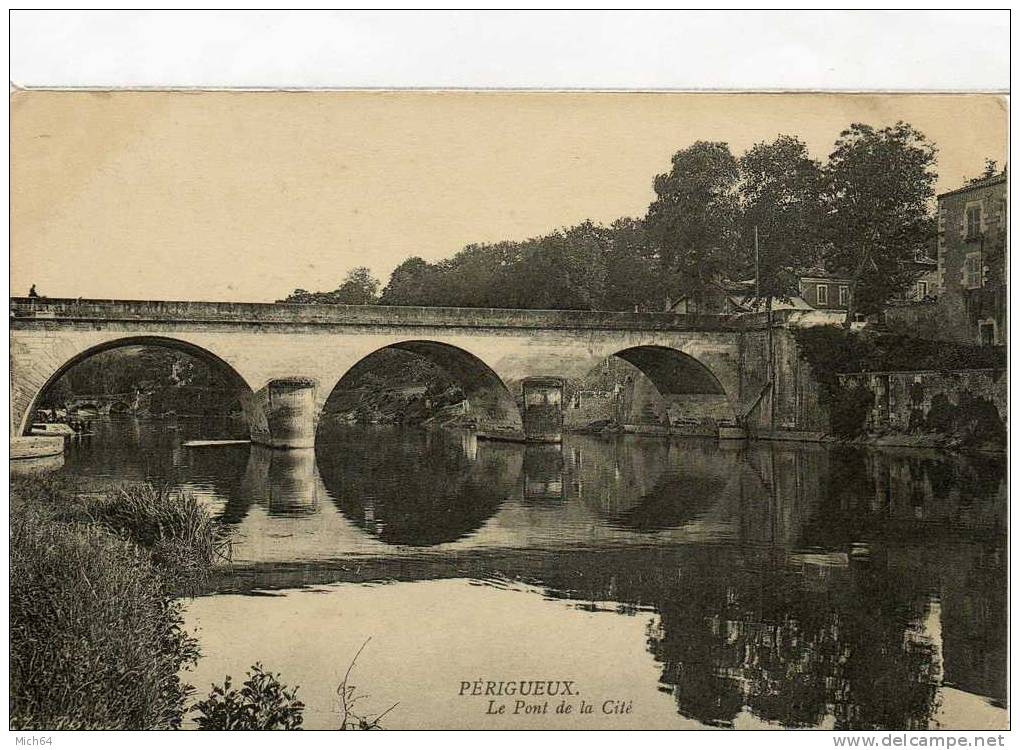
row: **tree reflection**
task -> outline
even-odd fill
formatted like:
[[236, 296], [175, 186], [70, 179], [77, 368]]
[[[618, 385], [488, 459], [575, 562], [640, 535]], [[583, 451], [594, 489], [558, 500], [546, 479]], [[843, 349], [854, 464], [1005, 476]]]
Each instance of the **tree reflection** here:
[[647, 648], [661, 665], [660, 684], [674, 696], [680, 714], [713, 726], [732, 726], [743, 711], [784, 727], [832, 726], [838, 729], [918, 729], [930, 727], [942, 681], [1003, 702], [1005, 694], [1006, 612], [1003, 466], [979, 460], [869, 451], [838, 453], [821, 449], [766, 446], [745, 457], [748, 471], [740, 476], [741, 532], [750, 544], [619, 550], [547, 568], [541, 578], [550, 595], [593, 602], [615, 602], [659, 613], [647, 635]]

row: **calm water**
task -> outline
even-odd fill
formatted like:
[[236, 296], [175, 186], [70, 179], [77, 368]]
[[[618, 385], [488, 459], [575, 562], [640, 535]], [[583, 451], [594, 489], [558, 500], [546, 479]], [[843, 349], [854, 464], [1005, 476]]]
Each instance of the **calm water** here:
[[[755, 727], [896, 728], [1005, 726], [1007, 630], [1007, 498], [1004, 457], [915, 451], [836, 450], [814, 445], [755, 443], [741, 446], [657, 438], [569, 436], [560, 448], [477, 441], [469, 434], [376, 427], [322, 429], [315, 451], [276, 452], [250, 446], [183, 448], [186, 438], [229, 435], [237, 425], [184, 420], [172, 423], [123, 420], [98, 423], [97, 433], [73, 447], [63, 471], [105, 480], [148, 479], [169, 482], [200, 496], [233, 531], [233, 563], [217, 572], [207, 594], [188, 604], [189, 623], [198, 630], [204, 656], [188, 680], [202, 689], [259, 661], [300, 687], [308, 727], [336, 727], [336, 688], [358, 648], [371, 638], [351, 673], [362, 713], [377, 713], [398, 702], [383, 722], [386, 727]], [[546, 714], [524, 713], [513, 697], [484, 696], [486, 682], [572, 680], [571, 714], [555, 713], [563, 698], [524, 698]]]

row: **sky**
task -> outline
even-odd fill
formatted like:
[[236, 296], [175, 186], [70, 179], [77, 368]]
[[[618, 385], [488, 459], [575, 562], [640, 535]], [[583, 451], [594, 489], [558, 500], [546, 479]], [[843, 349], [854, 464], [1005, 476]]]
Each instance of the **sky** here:
[[11, 101], [11, 294], [25, 294], [33, 283], [43, 296], [132, 299], [275, 301], [295, 289], [334, 290], [353, 266], [368, 266], [384, 285], [392, 269], [410, 255], [434, 261], [450, 256], [467, 244], [533, 237], [589, 219], [607, 224], [620, 216], [642, 216], [651, 200], [654, 175], [669, 170], [671, 154], [697, 140], [726, 141], [737, 156], [752, 144], [784, 134], [799, 135], [814, 157], [824, 161], [840, 131], [855, 121], [879, 127], [902, 120], [912, 123], [939, 147], [937, 191], [951, 190], [982, 171], [985, 157], [1007, 162], [1007, 99], [988, 95], [715, 94], [535, 92], [109, 92], [17, 91]]

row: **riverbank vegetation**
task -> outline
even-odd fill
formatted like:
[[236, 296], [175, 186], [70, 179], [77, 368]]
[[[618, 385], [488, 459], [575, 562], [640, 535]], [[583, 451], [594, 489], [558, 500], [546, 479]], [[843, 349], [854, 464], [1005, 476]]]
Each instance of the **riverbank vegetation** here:
[[223, 530], [194, 496], [174, 491], [164, 486], [141, 484], [119, 488], [113, 491], [87, 496], [64, 513], [68, 519], [97, 525], [132, 541], [147, 550], [153, 562], [180, 586], [193, 584], [203, 577], [214, 563], [221, 559], [229, 559], [230, 545]]
[[341, 384], [329, 398], [324, 408], [325, 419], [338, 423], [415, 425], [427, 423], [437, 418], [447, 421], [462, 417], [456, 407], [464, 401], [464, 393], [460, 387], [443, 368], [425, 358], [397, 349], [383, 349], [357, 363], [345, 376]]
[[[99, 492], [58, 475], [30, 475], [10, 479], [10, 729], [15, 730], [99, 730], [177, 729], [191, 712], [199, 729], [299, 729], [304, 707], [296, 692], [260, 664], [252, 665], [240, 690], [232, 687], [229, 675], [202, 700], [190, 704], [195, 689], [180, 678], [201, 656], [197, 640], [185, 630], [182, 598], [202, 581], [214, 563], [229, 556], [229, 543], [221, 527], [193, 496], [142, 483]], [[359, 728], [378, 728], [378, 722], [360, 718]]]
[[280, 675], [268, 671], [259, 663], [255, 663], [247, 674], [247, 678], [240, 689], [234, 688], [230, 677], [226, 676], [222, 686], [214, 685], [208, 697], [194, 705], [197, 712], [196, 722], [199, 729], [219, 731], [228, 730], [299, 730], [303, 721], [304, 704], [297, 698], [297, 688], [289, 688], [280, 681]]
[[82, 488], [67, 480], [48, 475], [11, 479], [10, 574], [10, 727], [20, 729], [167, 729], [180, 727], [193, 688], [180, 680], [180, 673], [197, 662], [198, 642], [184, 630], [180, 593], [195, 582], [225, 549], [220, 530], [194, 498], [142, 485], [96, 495], [80, 495]]
[[198, 659], [197, 643], [183, 628], [182, 606], [177, 598], [177, 578], [152, 555], [158, 539], [148, 546], [129, 529], [119, 530], [103, 522], [86, 520], [87, 510], [74, 504], [74, 487], [50, 477], [30, 477], [11, 480], [10, 573], [10, 723], [11, 729], [166, 729], [179, 727], [192, 689], [178, 675]]
[[207, 416], [241, 414], [241, 406], [237, 391], [227, 383], [220, 372], [189, 354], [170, 348], [155, 346], [127, 346], [98, 353], [74, 365], [46, 390], [40, 408], [51, 409], [74, 403], [96, 406], [104, 405], [113, 412], [143, 416], [179, 415]]

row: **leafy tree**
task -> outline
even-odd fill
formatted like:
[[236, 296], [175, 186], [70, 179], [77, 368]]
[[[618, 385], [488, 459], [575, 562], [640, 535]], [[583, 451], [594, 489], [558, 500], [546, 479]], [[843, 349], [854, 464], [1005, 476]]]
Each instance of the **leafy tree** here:
[[649, 237], [658, 251], [663, 272], [666, 277], [666, 292], [675, 297], [688, 295], [701, 300], [708, 285], [732, 269], [737, 238], [737, 224], [739, 209], [737, 196], [738, 166], [726, 143], [698, 141], [673, 155], [671, 172], [657, 176], [654, 181], [655, 199], [649, 207], [646, 220]]
[[331, 292], [308, 292], [302, 289], [297, 289], [282, 301], [292, 303], [338, 304], [353, 305], [376, 304], [378, 300], [379, 281], [372, 276], [370, 270], [366, 267], [356, 267], [349, 272], [339, 287]]
[[781, 135], [771, 143], [760, 142], [751, 147], [740, 159], [741, 246], [745, 277], [753, 276], [755, 271], [754, 244], [757, 229], [759, 250], [758, 267], [759, 295], [770, 302], [773, 298], [787, 300], [798, 291], [799, 271], [815, 262], [819, 241], [820, 218], [819, 195], [821, 176], [820, 164], [809, 156], [805, 144], [796, 137]]
[[663, 276], [660, 271], [660, 257], [648, 237], [645, 222], [640, 219], [623, 218], [614, 222], [609, 229], [609, 241], [605, 254], [606, 274], [603, 307], [609, 310], [632, 310], [635, 306], [644, 309], [661, 309], [666, 294]]
[[420, 257], [410, 257], [404, 261], [392, 272], [388, 284], [383, 290], [380, 300], [380, 304], [395, 305], [428, 305], [435, 295], [435, 283], [436, 269]]
[[605, 273], [604, 253], [608, 243], [608, 234], [605, 228], [588, 221], [577, 226], [526, 241], [519, 246], [519, 255], [501, 269], [496, 285], [503, 293], [500, 306], [539, 309], [600, 309], [604, 293]]
[[333, 294], [333, 304], [346, 304], [353, 305], [374, 304], [377, 300], [380, 282], [372, 276], [370, 270], [366, 267], [356, 267], [349, 272], [340, 286]]
[[519, 244], [509, 242], [494, 244], [470, 244], [449, 260], [438, 264], [441, 275], [436, 304], [470, 307], [508, 307], [507, 301], [509, 292], [499, 281], [506, 278], [505, 270], [519, 258]]
[[977, 177], [969, 179], [968, 184], [975, 184], [998, 175], [997, 161], [990, 158], [986, 158], [984, 164], [984, 170], [982, 174]]
[[905, 290], [916, 278], [912, 263], [916, 252], [926, 249], [935, 229], [930, 206], [934, 195], [936, 147], [908, 123], [898, 122], [895, 126], [878, 129], [857, 122], [842, 132], [822, 173], [822, 201], [825, 214], [825, 232], [828, 242], [827, 266], [834, 271], [846, 274], [851, 281], [851, 294], [844, 325], [849, 328], [856, 312], [867, 313], [880, 311], [892, 296]]

